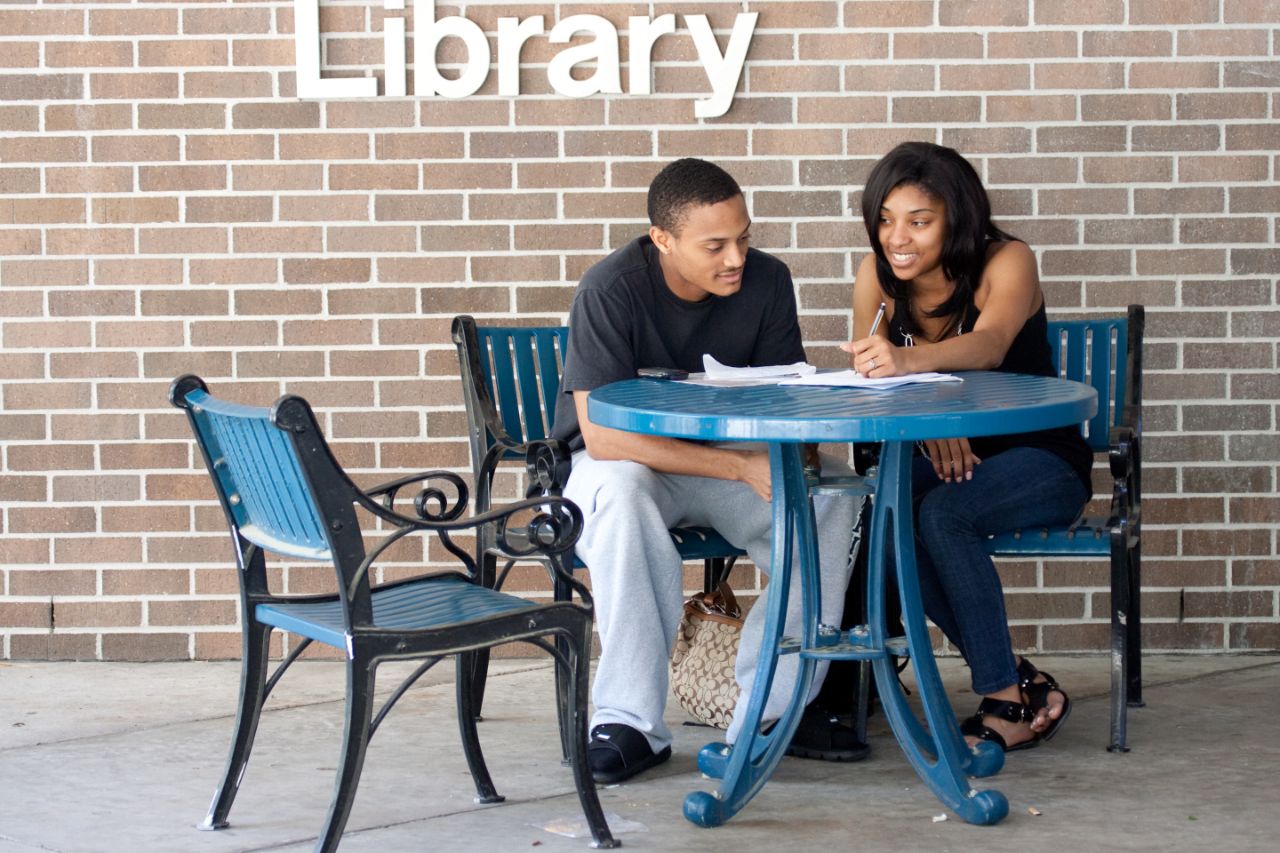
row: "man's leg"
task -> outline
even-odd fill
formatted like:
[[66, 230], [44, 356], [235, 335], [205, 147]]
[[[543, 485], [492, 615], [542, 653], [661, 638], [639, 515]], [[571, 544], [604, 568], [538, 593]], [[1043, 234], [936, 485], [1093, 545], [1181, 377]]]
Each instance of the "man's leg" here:
[[655, 754], [671, 746], [672, 734], [662, 719], [667, 696], [669, 655], [678, 627], [683, 600], [680, 557], [666, 532], [680, 514], [676, 496], [669, 487], [670, 478], [632, 461], [596, 461], [583, 452], [574, 455], [572, 472], [563, 494], [581, 508], [586, 523], [576, 551], [590, 569], [596, 620], [602, 647], [592, 691], [595, 710], [591, 726], [620, 723], [642, 733]]
[[[674, 478], [683, 489], [697, 488], [700, 494], [696, 501], [683, 501], [694, 509], [679, 522], [711, 525], [730, 542], [746, 550], [758, 567], [767, 572], [771, 565], [772, 511], [770, 505], [742, 483], [696, 478]], [[849, 496], [819, 496], [815, 501], [821, 581], [821, 619], [825, 624], [839, 625], [849, 574], [848, 556], [857, 498]], [[742, 634], [736, 671], [742, 693], [726, 738], [731, 744], [736, 739], [756, 673], [765, 618], [767, 590], [748, 615]], [[780, 659], [764, 713], [764, 720], [778, 719], [790, 699], [798, 673], [798, 658], [790, 655]], [[793, 565], [791, 589], [788, 599], [785, 633], [798, 636], [802, 631], [802, 600], [798, 559]], [[819, 691], [827, 666], [821, 663], [805, 702], [811, 702]], [[824, 457], [824, 468], [829, 474], [839, 463]]]

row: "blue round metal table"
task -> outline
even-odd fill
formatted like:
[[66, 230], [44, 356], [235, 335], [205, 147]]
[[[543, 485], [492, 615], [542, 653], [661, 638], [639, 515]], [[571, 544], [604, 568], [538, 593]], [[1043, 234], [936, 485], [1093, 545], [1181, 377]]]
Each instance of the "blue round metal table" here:
[[[967, 777], [993, 775], [1003, 766], [1003, 754], [990, 742], [971, 749], [964, 743], [937, 670], [921, 605], [915, 558], [910, 481], [912, 447], [916, 440], [1015, 433], [1081, 423], [1097, 412], [1096, 392], [1089, 385], [1056, 378], [989, 372], [962, 372], [963, 382], [906, 385], [887, 391], [811, 386], [709, 387], [682, 382], [642, 379], [617, 382], [595, 390], [589, 395], [588, 414], [592, 422], [619, 430], [696, 440], [767, 442], [771, 459], [774, 527], [765, 630], [760, 663], [740, 738], [733, 747], [712, 743], [699, 752], [699, 768], [722, 783], [714, 794], [698, 790], [687, 796], [683, 812], [693, 823], [718, 826], [742, 809], [762, 788], [783, 755], [799, 721], [818, 660], [854, 659], [871, 661], [881, 702], [895, 736], [917, 773], [945, 805], [971, 824], [993, 824], [1007, 815], [1008, 802], [998, 790], [973, 790]], [[836, 635], [818, 629], [818, 562], [814, 523], [802, 461], [802, 442], [883, 442], [871, 526], [868, 581], [869, 623]], [[800, 674], [788, 709], [769, 732], [760, 732], [761, 715], [779, 654], [800, 654]], [[906, 638], [886, 637], [884, 594], [887, 534], [892, 537]], [[798, 554], [804, 600], [804, 635], [799, 638], [785, 637], [782, 632], [793, 552]], [[889, 658], [906, 654], [913, 657], [925, 723], [911, 710]]]

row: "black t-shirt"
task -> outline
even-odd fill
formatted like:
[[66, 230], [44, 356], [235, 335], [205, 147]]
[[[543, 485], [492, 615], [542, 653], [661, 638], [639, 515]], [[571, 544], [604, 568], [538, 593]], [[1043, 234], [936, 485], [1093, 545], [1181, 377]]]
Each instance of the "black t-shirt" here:
[[[1093, 454], [1076, 426], [1065, 426], [1041, 431], [970, 438], [970, 447], [981, 460], [1015, 447], [1035, 447], [1054, 453], [1070, 465], [1088, 490], [1092, 493], [1091, 474]], [[1056, 376], [1047, 337], [1047, 316], [1043, 301], [1038, 311], [1029, 318], [1014, 339], [997, 371], [1045, 376]], [[900, 319], [908, 309], [905, 300], [895, 304], [895, 313], [889, 328], [890, 341], [897, 345], [906, 345], [907, 338]], [[961, 330], [971, 330], [981, 312], [970, 303], [961, 322]]]
[[568, 345], [552, 433], [576, 451], [583, 447], [572, 391], [588, 391], [612, 382], [635, 377], [639, 367], [666, 367], [701, 372], [704, 352], [729, 366], [768, 366], [805, 360], [791, 276], [785, 264], [764, 252], [749, 249], [739, 292], [727, 297], [712, 296], [695, 303], [678, 298], [665, 283], [654, 244], [646, 235], [627, 244], [589, 269], [582, 278], [571, 308]]

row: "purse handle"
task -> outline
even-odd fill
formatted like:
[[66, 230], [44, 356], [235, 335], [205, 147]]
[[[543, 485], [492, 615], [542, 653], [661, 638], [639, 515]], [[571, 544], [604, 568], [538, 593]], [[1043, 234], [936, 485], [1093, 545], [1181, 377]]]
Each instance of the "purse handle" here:
[[729, 620], [740, 622], [742, 618], [742, 610], [731, 588], [726, 581], [721, 581], [715, 590], [691, 597], [686, 603], [686, 608], [691, 608], [697, 612], [710, 617], [721, 617], [716, 621]]

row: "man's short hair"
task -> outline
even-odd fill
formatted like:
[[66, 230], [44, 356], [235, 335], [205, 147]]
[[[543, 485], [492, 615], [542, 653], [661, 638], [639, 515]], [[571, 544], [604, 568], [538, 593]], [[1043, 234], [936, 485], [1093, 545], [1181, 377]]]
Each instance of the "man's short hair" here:
[[672, 162], [660, 171], [650, 184], [647, 201], [650, 224], [677, 235], [689, 207], [713, 205], [741, 195], [742, 191], [735, 179], [719, 166], [697, 158], [685, 158]]

